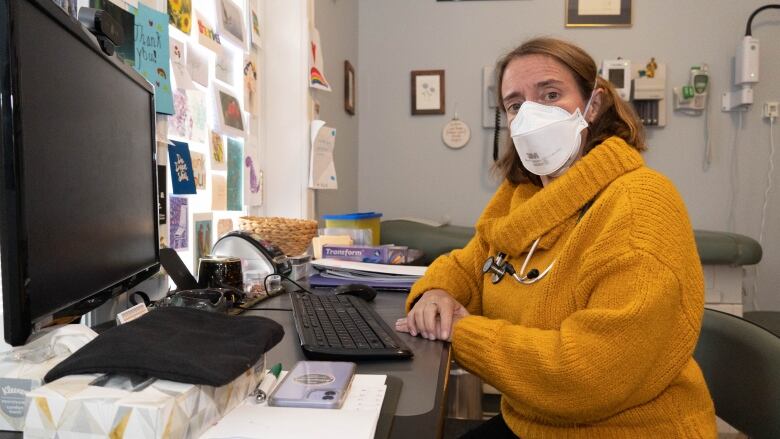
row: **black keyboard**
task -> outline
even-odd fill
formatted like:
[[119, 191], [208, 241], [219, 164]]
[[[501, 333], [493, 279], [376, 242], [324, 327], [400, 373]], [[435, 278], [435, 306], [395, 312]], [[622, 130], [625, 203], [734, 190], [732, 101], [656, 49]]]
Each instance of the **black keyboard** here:
[[305, 356], [313, 360], [349, 360], [353, 361], [373, 359], [392, 359], [409, 358], [414, 354], [372, 308], [362, 299], [347, 295], [319, 295], [297, 292], [290, 295], [296, 328]]

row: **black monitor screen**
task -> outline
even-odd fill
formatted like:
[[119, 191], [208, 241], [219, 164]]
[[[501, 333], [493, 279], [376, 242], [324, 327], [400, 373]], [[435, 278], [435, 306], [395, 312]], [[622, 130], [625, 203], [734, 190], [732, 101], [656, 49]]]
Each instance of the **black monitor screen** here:
[[14, 24], [11, 33], [12, 75], [17, 81], [14, 97], [15, 145], [20, 172], [17, 176], [21, 241], [20, 252], [26, 252], [24, 289], [32, 322], [128, 280], [158, 263], [154, 114], [151, 90], [118, 63], [109, 59], [62, 22], [69, 19], [64, 13], [56, 19], [38, 6], [25, 0], [6, 0], [11, 2], [11, 19]]

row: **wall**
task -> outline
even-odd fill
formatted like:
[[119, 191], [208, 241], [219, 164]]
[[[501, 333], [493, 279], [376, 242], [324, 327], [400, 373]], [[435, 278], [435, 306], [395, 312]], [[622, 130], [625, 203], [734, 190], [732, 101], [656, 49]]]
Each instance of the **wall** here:
[[[355, 116], [349, 115], [344, 109], [344, 60], [348, 60], [358, 70], [358, 0], [315, 0], [315, 22], [321, 36], [321, 42], [324, 52], [324, 67], [325, 75], [331, 85], [332, 91], [312, 90], [313, 97], [320, 103], [320, 118], [326, 121], [328, 125], [337, 129], [335, 154], [336, 172], [338, 183], [338, 190], [316, 190], [316, 215], [320, 218], [323, 214], [344, 213], [358, 211], [358, 123], [362, 109], [357, 105]], [[356, 80], [360, 82], [360, 76], [356, 71]]]
[[[780, 100], [780, 14], [776, 11], [765, 11], [754, 21], [753, 34], [762, 41], [761, 81], [755, 89], [756, 105], [744, 115], [743, 129], [737, 130], [739, 115], [719, 112], [720, 95], [732, 82], [734, 48], [743, 35], [748, 14], [767, 1], [693, 0], [682, 2], [672, 0], [634, 1], [633, 27], [625, 29], [564, 29], [564, 1], [437, 2], [433, 0], [362, 0], [359, 12], [359, 99], [360, 117], [359, 206], [361, 210], [381, 210], [387, 217], [410, 216], [452, 220], [454, 224], [472, 225], [497, 185], [489, 175], [492, 131], [481, 127], [481, 66], [492, 65], [500, 55], [529, 37], [548, 35], [575, 41], [598, 59], [622, 57], [644, 64], [651, 56], [667, 64], [669, 125], [649, 132], [650, 149], [645, 155], [648, 164], [672, 178], [686, 201], [695, 229], [729, 230], [732, 162], [737, 164], [734, 230], [757, 239], [769, 156], [769, 123], [761, 118], [761, 108], [765, 100]], [[689, 66], [709, 63], [714, 97], [710, 102], [714, 161], [708, 172], [702, 170], [704, 118], [671, 114], [671, 87], [687, 83]], [[780, 265], [780, 195], [774, 190], [770, 195], [759, 295], [755, 298], [759, 309], [780, 309], [780, 273], [768, 269]], [[446, 116], [410, 116], [410, 70], [446, 69]], [[453, 116], [456, 103], [460, 117], [472, 127], [472, 140], [463, 150], [449, 151], [440, 140], [442, 126]], [[737, 160], [732, 159], [732, 146], [738, 130]]]
[[259, 212], [254, 212], [262, 215], [298, 218], [309, 218], [312, 214], [312, 195], [308, 187], [308, 164], [309, 147], [308, 90], [306, 86], [308, 65], [308, 2], [304, 0], [264, 0], [263, 41], [264, 61], [261, 78], [262, 131], [264, 135], [261, 160], [264, 173], [264, 204]]

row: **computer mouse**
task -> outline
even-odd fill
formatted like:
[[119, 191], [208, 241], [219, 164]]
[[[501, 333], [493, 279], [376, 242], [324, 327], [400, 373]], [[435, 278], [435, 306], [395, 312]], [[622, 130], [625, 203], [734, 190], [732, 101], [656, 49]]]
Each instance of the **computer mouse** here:
[[354, 283], [355, 284], [347, 284], [338, 286], [333, 289], [334, 295], [352, 295], [360, 298], [366, 301], [371, 301], [376, 297], [377, 293], [375, 289], [367, 285]]

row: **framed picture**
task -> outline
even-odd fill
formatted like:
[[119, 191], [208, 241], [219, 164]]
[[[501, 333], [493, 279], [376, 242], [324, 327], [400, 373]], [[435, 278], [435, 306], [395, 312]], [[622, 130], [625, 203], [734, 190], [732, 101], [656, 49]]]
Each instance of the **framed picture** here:
[[630, 27], [632, 14], [631, 11], [631, 0], [566, 0], [566, 12], [565, 27]]
[[346, 112], [351, 115], [355, 115], [355, 90], [356, 86], [355, 81], [355, 75], [354, 68], [348, 60], [344, 60], [344, 107]]
[[421, 70], [421, 71], [411, 71], [411, 89], [412, 115], [445, 114], [445, 77], [444, 70]]

